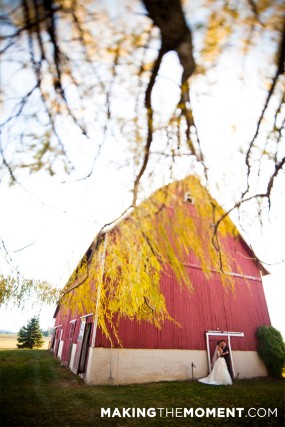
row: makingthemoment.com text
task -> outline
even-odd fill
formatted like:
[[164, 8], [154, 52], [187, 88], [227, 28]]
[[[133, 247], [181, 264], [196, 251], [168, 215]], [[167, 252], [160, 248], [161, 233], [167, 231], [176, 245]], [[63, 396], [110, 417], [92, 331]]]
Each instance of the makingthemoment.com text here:
[[138, 408], [135, 407], [131, 408], [101, 408], [101, 418], [105, 417], [110, 418], [140, 418], [138, 417], [146, 418], [148, 417], [152, 418], [156, 417], [163, 418], [198, 418], [207, 417], [218, 418], [249, 417], [253, 418], [278, 417], [277, 408], [272, 409], [270, 408], [224, 408], [223, 407], [217, 408], [159, 408]]

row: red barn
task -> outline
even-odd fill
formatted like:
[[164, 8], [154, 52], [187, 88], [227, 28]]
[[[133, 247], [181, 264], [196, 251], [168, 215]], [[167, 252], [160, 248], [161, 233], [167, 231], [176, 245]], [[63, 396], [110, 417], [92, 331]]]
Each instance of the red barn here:
[[[214, 233], [216, 221], [224, 212], [195, 177], [189, 177], [161, 189], [145, 203], [138, 207], [140, 221], [134, 222], [131, 214], [109, 231], [95, 240], [85, 254], [84, 260], [71, 277], [65, 289], [65, 302], [60, 301], [55, 313], [55, 327], [51, 348], [55, 355], [76, 374], [81, 374], [88, 384], [119, 384], [199, 378], [208, 374], [212, 352], [218, 339], [224, 337], [230, 346], [234, 374], [241, 379], [267, 375], [264, 363], [258, 358], [256, 333], [258, 326], [271, 325], [262, 284], [262, 274], [268, 274], [228, 218], [222, 222], [218, 234]], [[138, 280], [134, 272], [128, 276], [134, 262], [136, 272], [144, 264], [143, 272], [152, 255], [159, 264], [158, 272], [154, 269], [144, 278], [141, 272]], [[125, 254], [126, 245], [133, 250], [128, 249], [129, 263], [125, 271], [122, 262], [120, 267], [112, 268], [117, 259], [116, 248], [119, 247], [118, 254]], [[127, 234], [133, 223], [138, 228], [137, 235], [143, 236], [138, 246], [131, 240], [134, 232]], [[162, 296], [161, 300], [151, 290], [143, 290], [147, 280], [152, 280]], [[111, 315], [111, 310], [115, 303], [121, 308], [126, 298], [126, 306]], [[120, 274], [116, 276], [115, 287], [111, 289], [112, 274], [119, 269]], [[120, 286], [126, 289], [116, 297], [113, 295]], [[144, 223], [143, 218], [151, 218], [151, 222]], [[94, 268], [95, 259], [99, 268]]]

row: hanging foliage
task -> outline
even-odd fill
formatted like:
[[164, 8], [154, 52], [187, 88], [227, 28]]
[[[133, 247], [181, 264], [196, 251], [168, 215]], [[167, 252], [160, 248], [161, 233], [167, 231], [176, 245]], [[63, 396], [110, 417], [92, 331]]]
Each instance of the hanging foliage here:
[[[173, 272], [179, 285], [193, 292], [193, 283], [187, 271], [187, 261], [190, 252], [200, 265], [205, 275], [209, 279], [212, 271], [219, 272], [223, 285], [233, 289], [234, 285], [232, 277], [224, 273], [231, 271], [231, 260], [223, 245], [223, 239], [228, 235], [237, 235], [237, 231], [230, 219], [226, 217], [219, 230], [219, 250], [213, 244], [213, 215], [220, 216], [224, 213], [195, 176], [191, 176], [181, 181], [175, 182], [157, 191], [111, 230], [100, 233], [93, 245], [93, 254], [88, 261], [85, 256], [67, 285], [60, 303], [61, 307], [76, 313], [94, 313], [98, 321], [98, 326], [110, 337], [110, 327], [116, 334], [116, 321], [121, 317], [150, 321], [159, 328], [166, 319], [174, 320], [169, 315], [161, 286], [161, 275], [167, 264]], [[187, 192], [191, 193], [190, 200]]]
[[29, 301], [29, 305], [40, 304], [54, 304], [60, 298], [61, 290], [46, 282], [37, 280], [28, 280], [21, 277], [18, 272], [14, 275], [6, 275], [0, 274], [0, 305], [4, 305], [10, 303], [12, 303], [22, 309], [25, 305], [26, 301]]

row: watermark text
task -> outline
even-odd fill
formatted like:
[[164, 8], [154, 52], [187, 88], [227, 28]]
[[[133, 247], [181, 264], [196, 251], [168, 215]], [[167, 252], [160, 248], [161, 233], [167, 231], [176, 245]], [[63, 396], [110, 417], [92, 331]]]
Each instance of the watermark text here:
[[122, 408], [101, 408], [101, 417], [112, 418], [149, 418], [157, 417], [162, 418], [200, 418], [204, 417], [211, 418], [231, 418], [235, 417], [239, 418], [244, 417], [256, 418], [277, 417], [277, 408], [272, 409], [270, 408], [249, 408], [249, 409], [237, 407], [238, 408], [226, 408], [222, 407], [214, 408], [200, 408], [202, 407], [194, 408], [191, 407], [187, 408], [163, 408], [159, 407], [153, 408], [124, 407]]

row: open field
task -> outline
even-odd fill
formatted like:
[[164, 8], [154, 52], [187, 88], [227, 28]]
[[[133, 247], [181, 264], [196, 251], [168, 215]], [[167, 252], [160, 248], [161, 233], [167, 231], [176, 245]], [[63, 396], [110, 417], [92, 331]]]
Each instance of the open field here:
[[[15, 350], [0, 350], [1, 382], [1, 427], [18, 426], [75, 427], [120, 426], [124, 427], [133, 426], [217, 426], [284, 426], [284, 380], [259, 379], [251, 380], [239, 380], [232, 386], [217, 387], [204, 385], [197, 382], [168, 382], [139, 385], [117, 386], [87, 386], [82, 380], [60, 365], [59, 360], [53, 357], [52, 353], [46, 350]], [[101, 417], [101, 408], [112, 408], [112, 412], [117, 408], [153, 408], [157, 411], [155, 416], [137, 417]], [[235, 416], [226, 417], [200, 416], [206, 408], [244, 408], [241, 417], [237, 411]], [[192, 417], [181, 417], [181, 412], [174, 413], [175, 408], [191, 408], [198, 413]], [[248, 414], [249, 408], [254, 408], [251, 412], [252, 418]], [[166, 415], [166, 410], [172, 411]]]
[[[17, 334], [0, 334], [0, 349], [17, 349]], [[49, 343], [50, 337], [43, 337], [44, 342], [45, 341], [43, 346], [42, 349], [48, 349], [48, 345]]]

